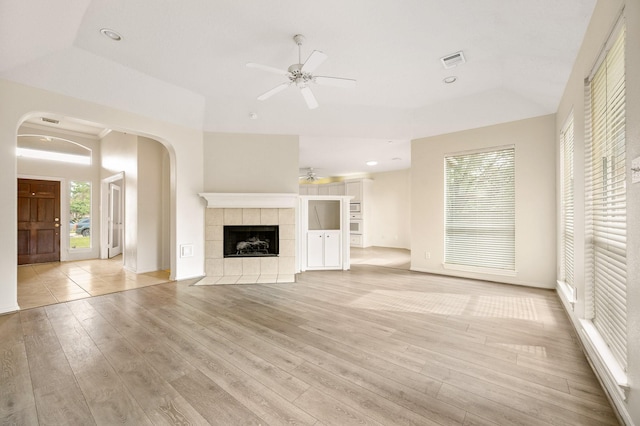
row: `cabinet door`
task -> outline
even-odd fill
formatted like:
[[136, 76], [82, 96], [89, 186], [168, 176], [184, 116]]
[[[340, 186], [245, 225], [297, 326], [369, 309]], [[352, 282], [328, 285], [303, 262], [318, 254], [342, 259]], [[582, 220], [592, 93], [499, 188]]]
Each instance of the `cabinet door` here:
[[339, 267], [341, 263], [341, 255], [340, 257], [341, 249], [340, 238], [341, 234], [340, 231], [329, 231], [325, 232], [324, 239], [324, 267]]
[[345, 195], [344, 191], [344, 183], [332, 183], [330, 189], [330, 195], [337, 195], [342, 196], [340, 195]]
[[324, 266], [324, 232], [320, 231], [309, 231], [307, 234], [307, 267], [320, 267]]
[[321, 184], [323, 185], [318, 185], [318, 195], [331, 195], [330, 192], [330, 184]]
[[362, 235], [355, 234], [351, 234], [350, 237], [350, 244], [351, 246], [360, 247], [362, 246]]
[[345, 195], [355, 197], [351, 200], [352, 202], [357, 201], [361, 201], [361, 182], [359, 181], [355, 181], [351, 182], [345, 182]]

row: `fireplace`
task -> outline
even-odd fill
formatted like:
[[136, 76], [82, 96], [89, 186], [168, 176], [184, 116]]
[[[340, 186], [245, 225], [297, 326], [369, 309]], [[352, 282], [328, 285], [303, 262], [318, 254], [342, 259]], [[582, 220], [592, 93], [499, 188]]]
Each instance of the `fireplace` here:
[[225, 258], [250, 257], [275, 257], [279, 255], [279, 225], [225, 225], [223, 232], [223, 254]]
[[[207, 202], [205, 218], [205, 277], [197, 285], [259, 284], [266, 283], [295, 283], [296, 265], [296, 208], [298, 204], [298, 193], [200, 193]], [[277, 233], [270, 237], [259, 231], [258, 240], [269, 240], [269, 255], [259, 252], [250, 256], [239, 256], [237, 246], [239, 242], [253, 236], [247, 236], [234, 243], [230, 243], [231, 250], [225, 248], [225, 228], [226, 226], [260, 227], [265, 226], [273, 228], [277, 227]]]

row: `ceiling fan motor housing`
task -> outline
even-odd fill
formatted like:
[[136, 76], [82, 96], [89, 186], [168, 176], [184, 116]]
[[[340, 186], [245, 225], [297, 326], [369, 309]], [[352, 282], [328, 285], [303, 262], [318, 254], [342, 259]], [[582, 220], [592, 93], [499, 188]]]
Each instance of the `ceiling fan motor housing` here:
[[309, 73], [301, 71], [302, 64], [293, 64], [288, 68], [288, 72], [290, 73], [289, 77], [290, 81], [298, 87], [306, 87], [309, 82], [313, 81], [313, 76]]

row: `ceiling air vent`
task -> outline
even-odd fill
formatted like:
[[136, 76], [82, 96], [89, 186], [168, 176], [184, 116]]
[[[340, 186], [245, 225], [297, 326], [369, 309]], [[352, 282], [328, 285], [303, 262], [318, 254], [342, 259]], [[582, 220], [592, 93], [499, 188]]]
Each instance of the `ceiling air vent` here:
[[46, 122], [54, 124], [59, 124], [59, 120], [52, 119], [50, 118], [43, 117], [40, 119], [44, 122]]
[[449, 69], [457, 66], [458, 65], [466, 62], [465, 58], [462, 51], [460, 51], [455, 53], [447, 55], [441, 58], [440, 59], [445, 69]]

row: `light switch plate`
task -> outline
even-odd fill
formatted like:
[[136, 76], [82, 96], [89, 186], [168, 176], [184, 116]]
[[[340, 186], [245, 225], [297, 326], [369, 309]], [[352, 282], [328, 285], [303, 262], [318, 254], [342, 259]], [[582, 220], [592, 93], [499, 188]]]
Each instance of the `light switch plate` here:
[[632, 169], [632, 183], [636, 183], [640, 182], [640, 157], [638, 157], [634, 159], [633, 158], [631, 167]]

